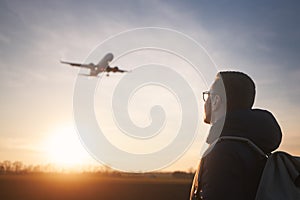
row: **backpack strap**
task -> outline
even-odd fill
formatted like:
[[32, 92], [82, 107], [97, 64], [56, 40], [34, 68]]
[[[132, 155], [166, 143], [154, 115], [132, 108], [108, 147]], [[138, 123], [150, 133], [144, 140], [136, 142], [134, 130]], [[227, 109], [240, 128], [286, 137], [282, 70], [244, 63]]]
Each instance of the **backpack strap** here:
[[267, 154], [262, 150], [255, 144], [250, 140], [246, 138], [233, 136], [221, 136], [223, 137], [219, 137], [217, 141], [218, 142], [225, 140], [232, 140], [242, 142], [247, 144], [257, 152], [264, 157], [268, 158], [270, 156]]

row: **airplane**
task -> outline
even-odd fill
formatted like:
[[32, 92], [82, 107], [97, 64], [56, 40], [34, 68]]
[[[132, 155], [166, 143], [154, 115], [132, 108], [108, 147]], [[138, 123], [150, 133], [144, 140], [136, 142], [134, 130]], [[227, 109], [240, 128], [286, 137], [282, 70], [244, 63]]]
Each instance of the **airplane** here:
[[99, 73], [107, 72], [106, 76], [109, 76], [109, 73], [112, 72], [118, 72], [122, 73], [124, 72], [128, 72], [130, 71], [120, 69], [116, 66], [114, 67], [110, 67], [109, 64], [113, 59], [114, 57], [112, 53], [108, 53], [101, 59], [97, 65], [93, 64], [95, 63], [86, 64], [74, 63], [73, 62], [59, 61], [63, 64], [68, 64], [75, 67], [78, 67], [90, 69], [90, 73], [88, 74], [82, 74], [80, 75], [88, 76], [97, 77]]

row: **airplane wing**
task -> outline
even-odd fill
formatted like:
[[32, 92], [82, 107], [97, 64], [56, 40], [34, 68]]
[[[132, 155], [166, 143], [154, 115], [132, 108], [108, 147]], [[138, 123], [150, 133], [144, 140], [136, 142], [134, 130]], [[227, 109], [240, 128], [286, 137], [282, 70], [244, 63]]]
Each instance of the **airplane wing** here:
[[122, 73], [125, 72], [130, 72], [127, 70], [119, 69], [117, 66], [113, 67], [109, 67], [109, 65], [106, 69], [106, 72], [115, 72], [113, 73], [118, 72]]
[[72, 66], [86, 68], [90, 69], [94, 69], [96, 67], [94, 65], [90, 64], [84, 64], [69, 62], [63, 61], [59, 61], [63, 64], [68, 64]]
[[127, 70], [118, 69], [119, 70], [113, 72], [120, 72], [122, 73], [125, 72], [130, 72]]

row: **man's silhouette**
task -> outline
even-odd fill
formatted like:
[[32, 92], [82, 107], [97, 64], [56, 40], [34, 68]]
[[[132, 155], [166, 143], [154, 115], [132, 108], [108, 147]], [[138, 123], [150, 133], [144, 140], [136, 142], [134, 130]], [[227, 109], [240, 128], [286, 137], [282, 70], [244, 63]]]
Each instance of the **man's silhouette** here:
[[246, 74], [238, 72], [225, 71], [227, 72], [219, 72], [209, 91], [203, 93], [205, 104], [205, 115], [204, 122], [212, 125], [206, 142], [211, 145], [200, 161], [199, 167], [195, 175], [191, 193], [191, 199], [225, 200], [254, 200], [262, 172], [266, 162], [266, 158], [253, 149], [247, 144], [239, 141], [229, 140], [222, 140], [217, 143], [219, 137], [230, 136], [246, 138], [252, 142], [267, 154], [275, 150], [280, 144], [282, 135], [280, 127], [271, 113], [265, 110], [256, 109], [252, 109], [255, 97], [255, 85], [252, 79]]

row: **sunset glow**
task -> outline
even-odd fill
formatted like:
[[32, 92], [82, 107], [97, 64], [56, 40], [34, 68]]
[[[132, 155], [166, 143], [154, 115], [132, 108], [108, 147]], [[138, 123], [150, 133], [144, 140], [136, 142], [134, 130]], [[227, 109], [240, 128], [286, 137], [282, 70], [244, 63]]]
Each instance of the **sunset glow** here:
[[[294, 155], [300, 154], [300, 111], [299, 100], [300, 96], [299, 79], [300, 75], [299, 58], [299, 3], [287, 3], [283, 1], [275, 1], [271, 3], [251, 1], [222, 2], [198, 1], [175, 1], [171, 4], [166, 1], [92, 1], [88, 3], [83, 1], [70, 2], [66, 1], [15, 1], [0, 1], [1, 24], [0, 37], [0, 89], [1, 93], [0, 104], [0, 161], [19, 161], [29, 165], [39, 165], [51, 163], [64, 167], [89, 164], [101, 165], [86, 151], [79, 138], [74, 117], [74, 93], [80, 69], [59, 62], [63, 60], [78, 63], [84, 63], [90, 55], [95, 55], [89, 60], [97, 64], [110, 48], [114, 47], [112, 67], [133, 71], [130, 73], [117, 73], [93, 79], [89, 77], [79, 76], [98, 83], [94, 98], [95, 105], [82, 105], [83, 110], [89, 106], [94, 109], [98, 124], [111, 144], [121, 149], [132, 153], [147, 154], [161, 150], [173, 141], [180, 126], [181, 105], [177, 103], [177, 96], [156, 88], [140, 88], [128, 106], [130, 120], [119, 120], [127, 125], [128, 130], [132, 128], [131, 122], [138, 127], [144, 127], [157, 119], [163, 109], [166, 115], [165, 133], [148, 139], [131, 138], [122, 128], [121, 123], [115, 123], [116, 116], [124, 111], [112, 113], [112, 99], [114, 92], [113, 87], [128, 74], [134, 74], [139, 67], [151, 63], [162, 64], [175, 71], [187, 81], [188, 85], [198, 85], [193, 90], [197, 95], [209, 89], [210, 82], [200, 85], [198, 77], [183, 58], [194, 57], [202, 61], [199, 51], [193, 50], [177, 40], [184, 37], [170, 37], [141, 34], [130, 40], [114, 37], [130, 30], [148, 27], [159, 27], [183, 33], [201, 45], [213, 60], [218, 71], [229, 70], [245, 72], [256, 82], [256, 96], [254, 107], [268, 110], [272, 112], [281, 126], [283, 138], [280, 150], [289, 152]], [[203, 122], [203, 100], [201, 96], [197, 100], [199, 107], [199, 117], [190, 117], [199, 121], [199, 131], [189, 147], [178, 159], [162, 170], [186, 170], [197, 165], [199, 161], [201, 148], [210, 127]], [[159, 45], [146, 45], [139, 47], [143, 40], [155, 41], [159, 44], [164, 42], [189, 53], [177, 57], [170, 53], [149, 48]], [[116, 44], [108, 43], [99, 49], [99, 54], [91, 54], [98, 46], [113, 38]], [[166, 106], [156, 112], [151, 113], [154, 106], [159, 103]], [[122, 41], [137, 45], [138, 48], [127, 49], [129, 45]], [[161, 73], [154, 77], [166, 80], [167, 76]], [[169, 155], [156, 159], [166, 161]], [[194, 67], [207, 66], [205, 62]], [[116, 155], [113, 161], [121, 162]], [[83, 91], [95, 91], [84, 87]], [[128, 102], [123, 101], [120, 108]], [[200, 72], [206, 77], [205, 70]], [[167, 44], [164, 49], [169, 50]], [[126, 83], [123, 88], [128, 88]], [[140, 136], [138, 132], [134, 136]]]
[[64, 167], [68, 167], [74, 165], [81, 165], [88, 164], [92, 160], [90, 156], [87, 152], [82, 145], [78, 136], [73, 126], [65, 126], [55, 129], [49, 136], [45, 142], [45, 150], [50, 163], [60, 166]]

